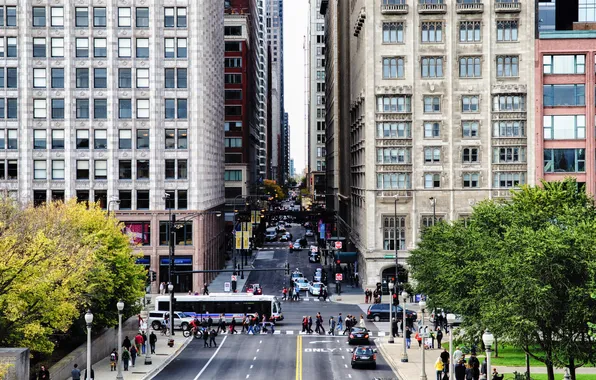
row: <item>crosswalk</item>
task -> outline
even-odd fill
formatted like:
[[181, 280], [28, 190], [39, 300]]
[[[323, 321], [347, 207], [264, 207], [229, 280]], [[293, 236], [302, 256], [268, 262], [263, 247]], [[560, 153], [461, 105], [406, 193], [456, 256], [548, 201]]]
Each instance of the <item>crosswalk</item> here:
[[329, 298], [325, 299], [325, 301], [323, 301], [319, 298], [301, 298], [297, 301], [283, 301], [282, 299], [282, 302], [331, 302]]
[[[327, 332], [324, 334], [317, 334], [315, 333], [309, 334], [300, 330], [293, 330], [277, 329], [277, 327], [272, 335], [298, 335], [310, 337], [334, 336], [328, 334]], [[387, 332], [381, 331], [373, 332], [369, 332], [371, 337], [383, 337], [387, 336]], [[271, 335], [270, 329], [268, 332], [262, 332], [255, 334], [247, 334], [250, 335]], [[228, 330], [220, 334], [227, 335], [248, 335], [244, 333], [242, 334], [239, 333], [237, 334], [230, 334]], [[334, 335], [336, 337], [347, 337], [347, 335], [343, 335], [341, 333]]]

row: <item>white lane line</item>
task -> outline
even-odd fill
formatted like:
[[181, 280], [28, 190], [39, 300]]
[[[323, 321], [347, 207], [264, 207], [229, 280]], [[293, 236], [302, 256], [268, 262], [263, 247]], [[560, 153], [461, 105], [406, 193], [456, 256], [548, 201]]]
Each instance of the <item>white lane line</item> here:
[[345, 356], [342, 356], [342, 359], [345, 359]]
[[225, 342], [228, 336], [225, 336], [221, 342], [217, 349], [206, 364], [204, 366], [201, 370], [193, 380], [197, 380], [203, 373], [214, 358], [218, 353], [221, 348]]
[[257, 357], [255, 356], [253, 359], [253, 361], [256, 361]]
[[246, 379], [248, 379], [250, 375], [248, 373], [246, 376]]
[[344, 364], [345, 368], [348, 368], [347, 364]]
[[257, 349], [256, 352], [259, 352], [260, 349]]
[[262, 344], [262, 340], [261, 341], [260, 339], [259, 344]]
[[253, 367], [253, 365], [250, 365], [250, 369], [254, 368]]
[[351, 374], [348, 374], [348, 377], [351, 378], [352, 378]]

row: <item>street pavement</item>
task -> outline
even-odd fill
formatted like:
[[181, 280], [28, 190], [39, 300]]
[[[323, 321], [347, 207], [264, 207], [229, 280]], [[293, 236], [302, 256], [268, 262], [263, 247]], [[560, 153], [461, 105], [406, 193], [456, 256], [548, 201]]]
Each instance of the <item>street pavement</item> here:
[[[285, 319], [275, 325], [276, 334], [240, 335], [220, 334], [216, 339], [219, 347], [203, 348], [203, 340], [194, 340], [173, 360], [152, 378], [156, 380], [174, 379], [179, 380], [192, 380], [221, 378], [232, 379], [368, 379], [380, 378], [387, 379], [397, 379], [390, 365], [380, 352], [377, 355], [377, 369], [351, 369], [351, 347], [347, 343], [347, 337], [301, 333], [301, 321], [303, 316], [315, 316], [319, 311], [323, 317], [325, 330], [328, 329], [328, 318], [333, 315], [336, 320], [340, 311], [344, 317], [349, 314], [355, 315], [358, 319], [365, 309], [358, 305], [334, 302], [329, 299], [323, 301], [306, 295], [302, 292], [300, 301], [282, 301], [282, 311]], [[287, 261], [292, 271], [299, 268], [310, 281], [317, 267], [322, 267], [317, 263], [308, 263], [308, 250], [292, 252], [288, 250], [289, 242], [270, 242], [254, 254], [249, 267], [260, 268], [283, 268]], [[281, 301], [283, 285], [289, 285], [289, 276], [282, 271], [268, 272], [253, 272], [248, 273], [246, 284], [260, 284], [264, 294], [277, 295]], [[366, 325], [371, 331], [371, 346], [375, 344], [374, 340], [385, 335], [375, 324], [367, 321]], [[290, 230], [295, 240], [303, 236], [304, 228], [295, 224]], [[353, 293], [363, 294], [361, 290], [354, 289]], [[309, 238], [309, 243], [314, 244], [314, 239]], [[221, 275], [229, 279], [229, 273]], [[333, 291], [335, 286], [330, 286], [328, 290]], [[212, 283], [218, 284], [217, 279]]]

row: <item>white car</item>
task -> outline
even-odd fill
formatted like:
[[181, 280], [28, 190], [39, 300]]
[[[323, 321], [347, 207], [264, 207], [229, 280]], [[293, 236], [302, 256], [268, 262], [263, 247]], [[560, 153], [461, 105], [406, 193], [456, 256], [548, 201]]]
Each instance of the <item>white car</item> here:
[[300, 291], [306, 290], [305, 291], [309, 290], [309, 287], [310, 285], [307, 279], [303, 277], [301, 277], [296, 279], [295, 278], [294, 282], [298, 287]]
[[315, 272], [314, 276], [313, 281], [317, 282], [321, 282], [322, 274], [322, 272], [318, 271], [316, 272]]
[[298, 271], [294, 271], [291, 276], [292, 279], [304, 278], [304, 277], [303, 273], [302, 273]]
[[308, 237], [313, 237], [314, 235], [313, 231], [309, 229], [307, 231], [306, 229], [305, 236]]
[[309, 291], [311, 295], [315, 296], [319, 296], [321, 287], [326, 290], [327, 287], [323, 284], [319, 282], [316, 282], [309, 286]]

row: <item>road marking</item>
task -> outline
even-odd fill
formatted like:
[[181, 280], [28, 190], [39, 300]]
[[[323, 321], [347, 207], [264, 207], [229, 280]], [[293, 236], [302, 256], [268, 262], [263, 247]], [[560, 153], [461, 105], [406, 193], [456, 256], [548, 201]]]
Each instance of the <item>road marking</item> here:
[[276, 335], [281, 334], [281, 331], [279, 330], [277, 330], [273, 333]]
[[261, 341], [260, 339], [259, 344], [262, 344], [262, 340]]
[[247, 380], [248, 379], [250, 375], [248, 373], [246, 376]]
[[293, 330], [290, 330], [286, 331], [286, 334], [289, 335], [293, 335], [294, 333], [294, 331]]
[[253, 365], [250, 365], [250, 369], [254, 368], [253, 367]]
[[348, 374], [348, 377], [351, 378], [352, 378], [351, 374]]
[[295, 379], [298, 380], [302, 380], [302, 337], [298, 335], [297, 339], [296, 354], [296, 375]]
[[253, 359], [253, 361], [256, 361], [257, 357], [255, 356]]
[[342, 359], [345, 359], [345, 356], [342, 356]]
[[221, 348], [225, 342], [228, 336], [225, 336], [221, 342], [217, 349], [206, 364], [204, 366], [201, 370], [193, 380], [197, 380], [203, 373], [214, 358], [218, 353]]
[[311, 341], [308, 343], [312, 344], [321, 343], [325, 343], [332, 342], [332, 340], [323, 340], [319, 341]]
[[348, 368], [347, 364], [344, 364], [345, 368]]
[[257, 349], [256, 352], [259, 352], [260, 349]]
[[386, 335], [385, 332], [381, 331], [379, 332], [378, 333], [379, 338], [380, 337], [384, 337]]

